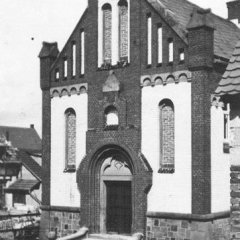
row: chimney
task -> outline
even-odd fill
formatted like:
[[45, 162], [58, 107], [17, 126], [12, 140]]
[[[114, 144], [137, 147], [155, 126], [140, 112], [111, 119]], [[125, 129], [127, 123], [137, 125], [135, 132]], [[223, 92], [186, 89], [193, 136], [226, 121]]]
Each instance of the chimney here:
[[187, 26], [188, 31], [189, 51], [189, 69], [205, 68], [212, 68], [213, 64], [214, 48], [214, 32], [215, 28], [210, 9], [195, 9]]
[[239, 25], [240, 21], [240, 0], [233, 0], [235, 1], [231, 1], [227, 2], [228, 14], [228, 19], [235, 23], [239, 28], [240, 24]]
[[34, 124], [30, 124], [30, 128], [33, 129], [34, 129]]
[[56, 59], [59, 53], [58, 47], [56, 42], [52, 43], [44, 42], [43, 41], [42, 48], [39, 55], [40, 61], [40, 85], [42, 90], [48, 90], [50, 87], [50, 70], [51, 66]]

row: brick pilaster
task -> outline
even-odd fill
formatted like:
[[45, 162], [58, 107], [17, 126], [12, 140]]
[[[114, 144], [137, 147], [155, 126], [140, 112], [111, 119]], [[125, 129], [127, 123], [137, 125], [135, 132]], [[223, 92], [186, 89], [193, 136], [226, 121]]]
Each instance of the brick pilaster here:
[[211, 105], [210, 96], [210, 89], [209, 84], [211, 80], [210, 75], [212, 71], [214, 51], [214, 25], [211, 19], [210, 10], [196, 10], [193, 14], [188, 25], [189, 35], [188, 34], [189, 48], [189, 68], [192, 72], [192, 214], [206, 214], [211, 213], [211, 157], [210, 146], [211, 142], [210, 139], [211, 135], [210, 130], [211, 130], [210, 121], [210, 109]]

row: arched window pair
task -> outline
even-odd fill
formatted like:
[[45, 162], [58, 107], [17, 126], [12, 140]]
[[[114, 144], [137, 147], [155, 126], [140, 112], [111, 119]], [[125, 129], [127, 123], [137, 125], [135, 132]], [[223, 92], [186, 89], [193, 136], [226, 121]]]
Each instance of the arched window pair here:
[[159, 106], [160, 110], [160, 168], [159, 172], [166, 173], [172, 173], [174, 172], [174, 168], [175, 144], [175, 121], [174, 106], [172, 101], [168, 99], [165, 99], [160, 102]]
[[[128, 54], [128, 4], [126, 0], [120, 0], [118, 3], [119, 24], [118, 28], [119, 38], [119, 60], [127, 60]], [[103, 62], [111, 64], [112, 56], [112, 6], [108, 3], [107, 3], [102, 6], [103, 26]]]
[[76, 113], [74, 109], [72, 108], [68, 108], [65, 112], [65, 148], [66, 146], [65, 153], [65, 171], [68, 172], [72, 172], [76, 170]]

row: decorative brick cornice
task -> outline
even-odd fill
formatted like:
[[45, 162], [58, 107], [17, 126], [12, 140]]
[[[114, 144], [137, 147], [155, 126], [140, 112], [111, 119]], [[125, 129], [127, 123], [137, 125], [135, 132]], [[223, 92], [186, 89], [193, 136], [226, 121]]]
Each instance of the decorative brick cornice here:
[[159, 74], [147, 75], [141, 76], [140, 81], [140, 83], [142, 87], [160, 85], [164, 85], [172, 83], [187, 82], [191, 82], [192, 75], [190, 71], [175, 71], [177, 72], [169, 73], [163, 73]]
[[69, 96], [77, 94], [87, 93], [88, 88], [88, 84], [86, 83], [82, 83], [84, 84], [78, 84], [66, 86], [59, 87], [55, 87], [50, 89], [51, 98], [56, 97], [60, 97], [68, 95]]

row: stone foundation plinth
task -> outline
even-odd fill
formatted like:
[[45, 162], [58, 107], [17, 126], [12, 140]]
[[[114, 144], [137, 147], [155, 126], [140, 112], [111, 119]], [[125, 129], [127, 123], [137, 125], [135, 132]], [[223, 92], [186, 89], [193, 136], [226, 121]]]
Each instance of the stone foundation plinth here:
[[54, 207], [43, 207], [42, 210], [40, 228], [40, 239], [43, 240], [48, 240], [47, 236], [50, 231], [56, 232], [58, 237], [62, 237], [74, 233], [79, 230], [80, 226], [80, 209], [76, 208]]
[[214, 219], [215, 218], [202, 220], [200, 216], [199, 220], [193, 218], [189, 215], [181, 220], [153, 217], [147, 217], [147, 224], [146, 239], [149, 240], [210, 240], [208, 239], [215, 240], [230, 240], [230, 223], [228, 213], [225, 212], [226, 218]]

